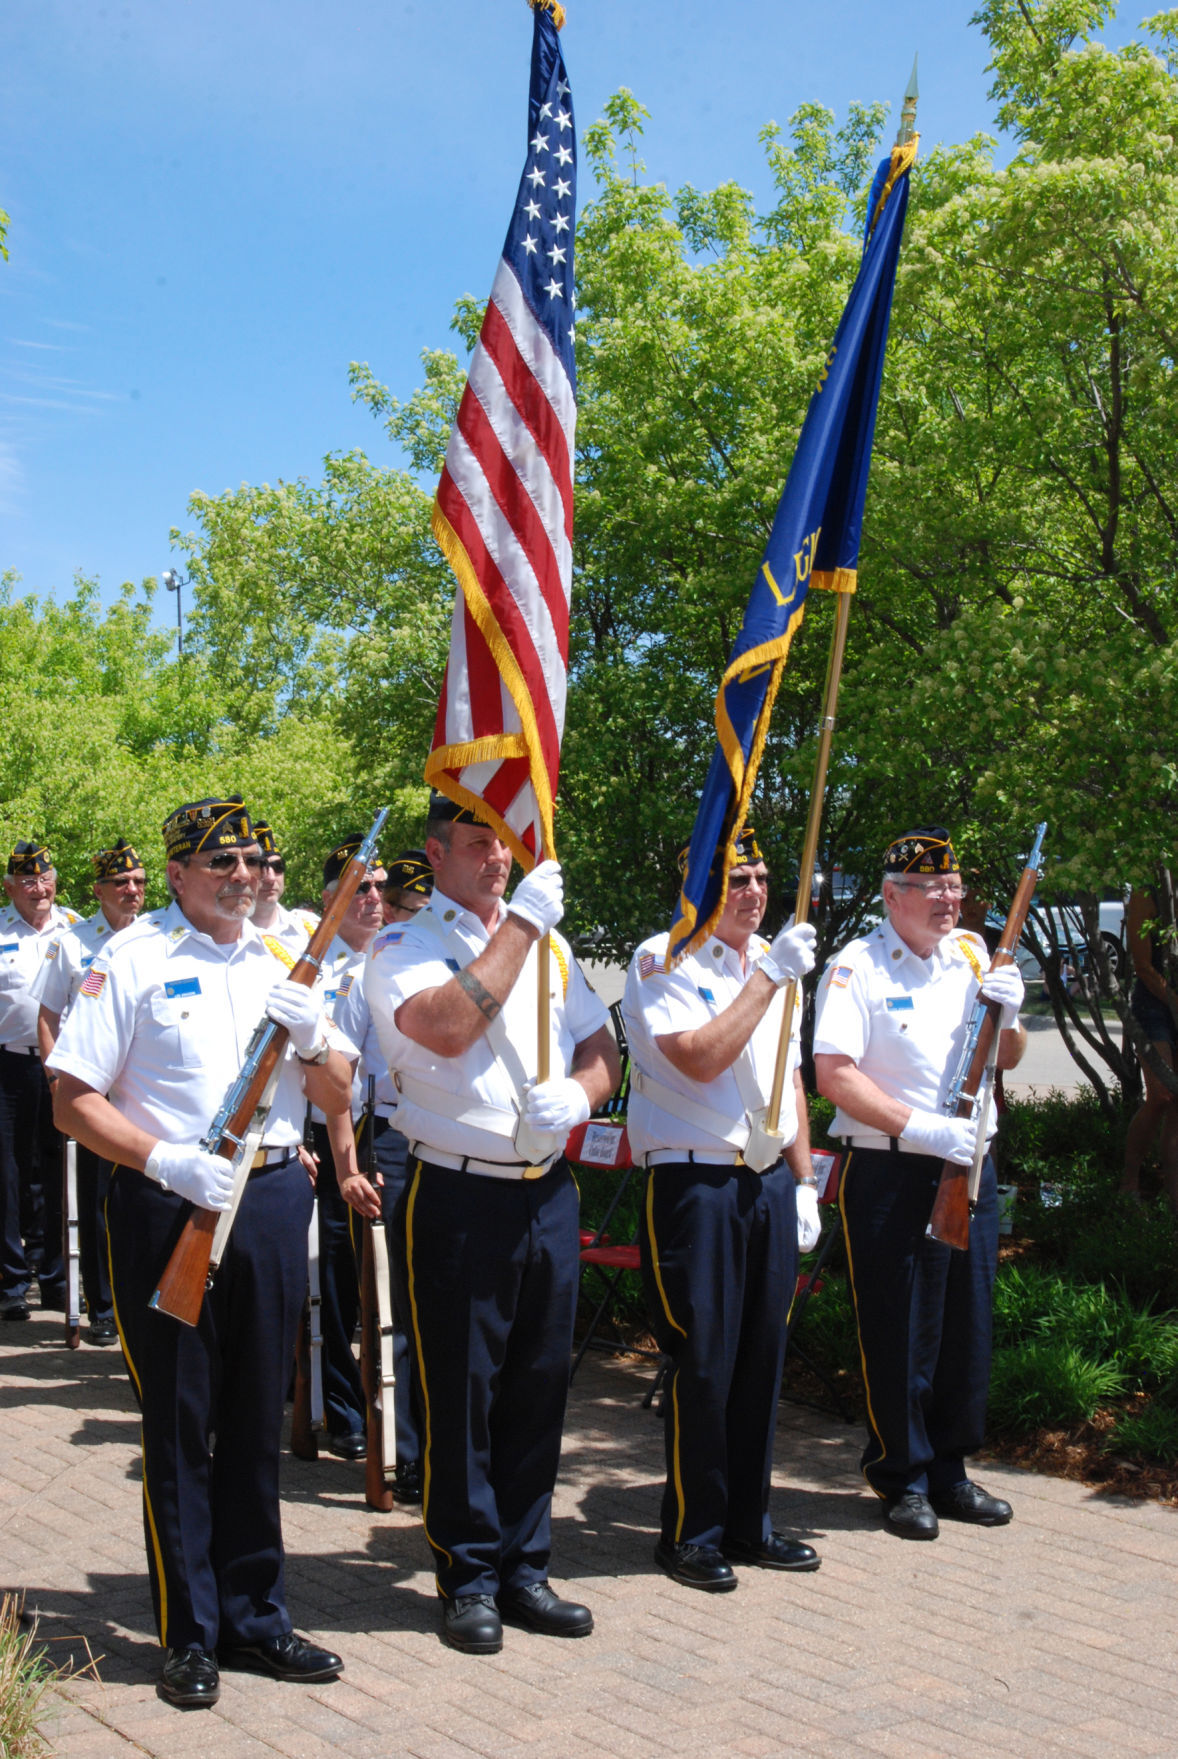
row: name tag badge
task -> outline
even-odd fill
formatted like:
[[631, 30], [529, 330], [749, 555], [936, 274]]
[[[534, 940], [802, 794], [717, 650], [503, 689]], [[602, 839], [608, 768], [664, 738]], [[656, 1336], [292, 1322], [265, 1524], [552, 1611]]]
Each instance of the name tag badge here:
[[82, 958], [80, 969], [83, 971], [87, 971], [93, 963], [97, 955], [93, 954]]
[[899, 1012], [914, 1011], [914, 1002], [910, 995], [887, 997], [885, 1005], [889, 1012]]
[[0, 945], [0, 954], [9, 954], [19, 952], [19, 942], [12, 942]]
[[164, 986], [164, 993], [170, 999], [194, 995], [199, 995], [201, 991], [199, 978], [194, 977], [167, 982]]
[[709, 1004], [714, 1003], [714, 992], [710, 989], [702, 986], [698, 986], [698, 992], [701, 998]]

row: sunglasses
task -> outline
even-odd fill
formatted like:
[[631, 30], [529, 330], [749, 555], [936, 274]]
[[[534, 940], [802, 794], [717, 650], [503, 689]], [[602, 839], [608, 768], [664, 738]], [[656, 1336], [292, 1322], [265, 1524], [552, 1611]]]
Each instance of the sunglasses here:
[[386, 888], [387, 881], [364, 880], [356, 888], [357, 895], [365, 895], [373, 892], [382, 893]]
[[284, 875], [286, 870], [285, 858], [273, 855], [261, 858], [260, 866], [264, 870], [279, 875]]
[[239, 852], [226, 851], [212, 855], [204, 866], [205, 870], [215, 874], [227, 874], [233, 872], [240, 863], [251, 873], [259, 873], [265, 864], [265, 858], [260, 855], [244, 855]]
[[728, 884], [730, 891], [739, 892], [748, 889], [755, 884], [759, 888], [767, 891], [771, 882], [768, 874], [756, 875], [746, 871], [730, 873]]

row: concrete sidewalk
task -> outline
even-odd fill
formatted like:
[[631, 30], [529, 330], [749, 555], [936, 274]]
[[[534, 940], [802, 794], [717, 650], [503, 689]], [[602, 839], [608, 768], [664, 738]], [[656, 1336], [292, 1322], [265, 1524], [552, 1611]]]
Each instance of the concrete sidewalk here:
[[0, 1336], [4, 1447], [0, 1467], [0, 1587], [24, 1589], [55, 1661], [94, 1669], [60, 1688], [43, 1730], [59, 1759], [130, 1759], [131, 1755], [412, 1757], [420, 1759], [647, 1759], [657, 1754], [808, 1755], [1152, 1755], [1168, 1759], [1178, 1750], [1178, 1516], [1168, 1508], [1124, 1503], [1071, 1483], [989, 1465], [978, 1475], [1016, 1505], [1015, 1524], [995, 1532], [946, 1525], [937, 1544], [911, 1545], [884, 1533], [856, 1472], [860, 1434], [833, 1417], [781, 1406], [775, 1520], [820, 1545], [822, 1570], [799, 1578], [745, 1569], [737, 1593], [713, 1598], [668, 1582], [652, 1564], [661, 1478], [661, 1425], [639, 1406], [648, 1368], [588, 1360], [574, 1387], [555, 1520], [554, 1578], [592, 1606], [598, 1627], [589, 1640], [561, 1643], [509, 1629], [500, 1657], [461, 1657], [441, 1645], [426, 1541], [411, 1513], [374, 1516], [362, 1502], [362, 1468], [334, 1460], [286, 1463], [284, 1511], [290, 1604], [297, 1627], [341, 1650], [347, 1666], [341, 1681], [309, 1689], [228, 1673], [215, 1710], [181, 1714], [155, 1696], [159, 1663], [143, 1566], [136, 1413], [116, 1351], [60, 1348], [61, 1318], [40, 1315]]

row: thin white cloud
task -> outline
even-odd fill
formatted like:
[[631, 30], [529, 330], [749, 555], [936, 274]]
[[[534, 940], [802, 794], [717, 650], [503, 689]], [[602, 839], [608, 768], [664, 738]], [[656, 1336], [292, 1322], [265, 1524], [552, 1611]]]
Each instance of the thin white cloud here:
[[25, 487], [25, 476], [22, 464], [15, 448], [0, 438], [0, 511], [7, 513], [15, 512], [18, 500], [22, 497]]
[[43, 342], [18, 338], [7, 338], [8, 343], [12, 346], [31, 349], [58, 352], [67, 351], [67, 345]]

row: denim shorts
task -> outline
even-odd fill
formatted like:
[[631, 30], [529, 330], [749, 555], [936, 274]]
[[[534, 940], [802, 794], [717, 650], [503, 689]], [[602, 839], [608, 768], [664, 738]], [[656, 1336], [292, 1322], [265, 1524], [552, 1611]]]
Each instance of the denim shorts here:
[[1160, 1000], [1138, 979], [1135, 983], [1131, 998], [1131, 1012], [1152, 1042], [1167, 1044], [1173, 1048], [1178, 1042], [1178, 1027], [1168, 1004]]

